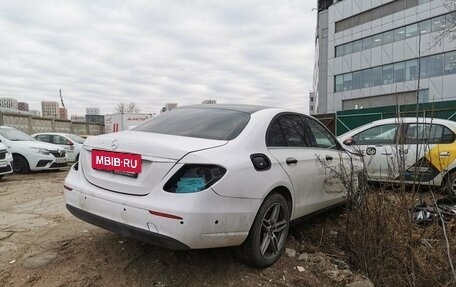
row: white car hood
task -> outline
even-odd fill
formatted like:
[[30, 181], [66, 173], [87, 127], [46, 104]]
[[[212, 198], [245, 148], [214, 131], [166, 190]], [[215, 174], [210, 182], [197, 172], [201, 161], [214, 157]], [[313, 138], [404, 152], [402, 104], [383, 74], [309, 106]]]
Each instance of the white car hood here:
[[46, 149], [51, 150], [56, 150], [61, 149], [59, 150], [63, 150], [65, 149], [60, 146], [56, 145], [39, 141], [10, 141], [11, 145], [11, 149], [15, 149], [15, 147], [20, 147], [18, 146], [27, 147], [33, 147]]

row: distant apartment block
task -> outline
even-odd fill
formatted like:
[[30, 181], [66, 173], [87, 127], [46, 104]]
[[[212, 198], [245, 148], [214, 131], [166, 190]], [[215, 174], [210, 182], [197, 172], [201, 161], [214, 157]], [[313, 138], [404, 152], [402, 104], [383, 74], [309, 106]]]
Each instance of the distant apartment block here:
[[0, 107], [12, 109], [18, 109], [18, 103], [16, 99], [15, 98], [3, 97], [1, 98], [0, 99]]
[[59, 119], [63, 119], [66, 120], [68, 119], [68, 112], [66, 108], [59, 108]]
[[86, 115], [100, 115], [100, 109], [98, 108], [88, 107], [90, 108], [86, 108]]
[[18, 110], [25, 111], [29, 111], [29, 104], [25, 102], [18, 102]]
[[216, 104], [216, 100], [213, 100], [210, 99], [202, 101], [202, 104]]
[[43, 101], [41, 102], [42, 110], [42, 116], [45, 117], [59, 118], [60, 113], [59, 108], [59, 103], [54, 101]]
[[85, 120], [85, 116], [72, 115], [71, 117], [71, 121], [80, 122], [84, 122]]
[[169, 111], [178, 107], [178, 103], [166, 103], [166, 104], [161, 110], [161, 112], [164, 112]]
[[85, 122], [89, 123], [104, 124], [105, 120], [104, 115], [94, 115], [86, 114], [85, 117]]

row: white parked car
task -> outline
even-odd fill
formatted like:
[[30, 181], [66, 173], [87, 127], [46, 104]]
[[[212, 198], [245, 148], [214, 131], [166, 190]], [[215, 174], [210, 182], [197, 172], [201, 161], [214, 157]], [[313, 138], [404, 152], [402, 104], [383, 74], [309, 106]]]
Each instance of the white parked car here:
[[338, 138], [345, 148], [355, 152], [362, 152], [366, 170], [371, 181], [400, 182], [410, 183], [417, 182], [423, 185], [443, 186], [450, 194], [456, 194], [456, 122], [440, 119], [411, 118], [394, 118], [375, 121], [352, 130], [342, 135]]
[[26, 173], [31, 170], [34, 171], [56, 169], [62, 168], [68, 166], [68, 159], [65, 151], [62, 147], [52, 144], [41, 142], [36, 140], [32, 137], [14, 128], [4, 126], [0, 126], [0, 139], [10, 151], [13, 157], [13, 171], [19, 173]]
[[12, 167], [13, 158], [11, 153], [8, 150], [4, 144], [0, 142], [0, 177], [1, 179], [4, 175], [9, 174], [13, 172]]
[[[79, 160], [71, 169], [64, 183], [64, 194], [68, 210], [77, 217], [85, 221], [120, 234], [172, 249], [193, 249], [232, 246], [238, 246], [236, 254], [243, 260], [253, 266], [264, 267], [272, 264], [279, 258], [287, 237], [290, 221], [343, 202], [347, 191], [341, 178], [334, 174], [352, 170], [351, 157], [324, 126], [314, 118], [282, 109], [239, 105], [199, 105], [179, 108], [165, 113], [138, 126], [132, 130], [91, 137], [85, 141]], [[355, 161], [357, 170], [362, 170], [362, 163]]]
[[33, 134], [32, 137], [40, 141], [51, 143], [61, 146], [65, 149], [69, 161], [74, 162], [78, 161], [80, 152], [83, 144], [85, 140], [79, 136], [74, 134], [64, 133], [44, 132], [46, 133], [41, 133]]

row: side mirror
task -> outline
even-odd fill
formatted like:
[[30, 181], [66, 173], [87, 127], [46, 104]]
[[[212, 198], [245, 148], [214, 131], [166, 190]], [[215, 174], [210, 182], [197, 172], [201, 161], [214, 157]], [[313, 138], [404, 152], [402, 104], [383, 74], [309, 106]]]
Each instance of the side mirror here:
[[68, 140], [66, 141], [66, 145], [68, 145], [73, 146], [74, 144], [74, 143]]
[[348, 146], [355, 145], [355, 142], [353, 138], [351, 137], [346, 139], [343, 141], [344, 146], [345, 145]]

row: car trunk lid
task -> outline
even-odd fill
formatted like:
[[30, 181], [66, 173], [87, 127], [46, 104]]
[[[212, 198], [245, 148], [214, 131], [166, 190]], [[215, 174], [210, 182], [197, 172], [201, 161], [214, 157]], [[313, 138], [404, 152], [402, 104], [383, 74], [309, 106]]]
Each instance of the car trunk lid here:
[[[80, 155], [80, 161], [84, 175], [89, 182], [101, 188], [112, 191], [117, 192], [135, 195], [146, 195], [159, 185], [165, 185], [161, 181], [175, 164], [180, 159], [190, 152], [212, 148], [224, 145], [228, 141], [212, 140], [162, 134], [149, 133], [136, 131], [124, 131], [124, 132], [108, 134], [89, 138], [86, 141]], [[122, 154], [135, 154], [141, 156], [141, 173], [126, 173], [119, 171], [107, 171], [94, 168], [92, 161], [92, 154], [94, 150], [114, 152]]]

